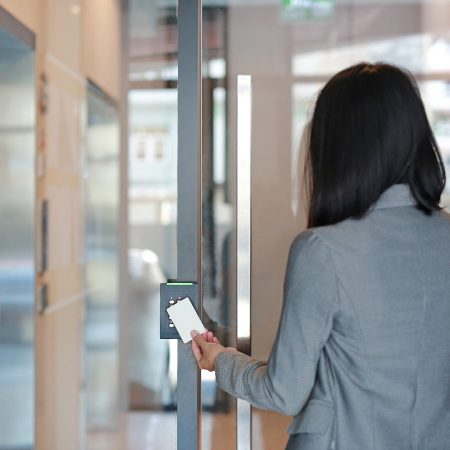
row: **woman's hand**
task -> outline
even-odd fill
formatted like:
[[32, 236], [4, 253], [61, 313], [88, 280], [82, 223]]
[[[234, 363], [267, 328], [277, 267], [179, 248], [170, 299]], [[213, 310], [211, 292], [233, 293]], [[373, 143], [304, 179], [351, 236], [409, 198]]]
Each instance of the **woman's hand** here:
[[191, 332], [192, 339], [192, 350], [195, 358], [200, 369], [204, 369], [210, 371], [215, 371], [215, 362], [218, 354], [224, 351], [231, 351], [235, 349], [231, 348], [226, 348], [220, 344], [220, 342], [210, 330], [202, 334], [196, 331]]

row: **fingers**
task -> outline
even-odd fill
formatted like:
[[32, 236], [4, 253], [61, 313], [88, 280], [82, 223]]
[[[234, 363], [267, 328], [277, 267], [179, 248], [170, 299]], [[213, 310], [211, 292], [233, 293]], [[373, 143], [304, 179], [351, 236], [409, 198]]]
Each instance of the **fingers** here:
[[208, 343], [204, 338], [202, 335], [197, 335], [193, 340], [199, 347], [202, 352], [202, 354], [205, 348], [205, 347]]
[[192, 331], [191, 332], [191, 336], [192, 338], [201, 349], [202, 347], [206, 341], [203, 335], [198, 332], [199, 331], [194, 330]]
[[202, 352], [200, 347], [194, 339], [193, 338], [191, 345], [193, 354], [197, 362], [199, 362], [202, 356]]
[[203, 367], [201, 363], [201, 362], [203, 355], [203, 348], [206, 343], [207, 345], [207, 342], [202, 334], [195, 330], [191, 331], [192, 342], [191, 346], [194, 357], [195, 358], [200, 369], [204, 368]]
[[201, 335], [198, 331], [194, 330], [191, 333], [192, 340], [191, 345], [193, 354], [199, 368], [202, 369], [210, 370], [210, 371], [214, 370], [214, 363], [210, 361], [212, 356], [215, 358], [214, 356], [217, 349], [216, 345], [221, 343], [220, 342], [217, 337], [214, 336], [213, 332], [207, 331]]
[[203, 335], [205, 339], [208, 343], [213, 343], [220, 344], [220, 342], [218, 338], [216, 337], [212, 331], [208, 331], [203, 334]]

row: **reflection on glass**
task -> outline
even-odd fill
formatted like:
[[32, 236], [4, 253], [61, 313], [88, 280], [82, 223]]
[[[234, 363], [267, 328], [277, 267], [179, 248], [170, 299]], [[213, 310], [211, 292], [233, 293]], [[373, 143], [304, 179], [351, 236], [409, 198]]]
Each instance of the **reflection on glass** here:
[[116, 426], [116, 417], [118, 406], [118, 252], [117, 234], [119, 193], [119, 140], [118, 117], [115, 105], [94, 85], [89, 83], [87, 104], [88, 121], [86, 147], [85, 174], [85, 204], [86, 218], [85, 222], [86, 306], [85, 353], [86, 401], [86, 414], [87, 430], [110, 429]]
[[34, 165], [35, 151], [35, 127], [34, 52], [27, 46], [0, 28], [0, 103], [2, 107], [0, 118], [0, 207], [2, 212], [0, 216], [0, 417], [0, 449], [32, 449], [34, 445], [34, 341], [34, 296], [35, 278], [34, 255], [34, 219], [35, 185]]

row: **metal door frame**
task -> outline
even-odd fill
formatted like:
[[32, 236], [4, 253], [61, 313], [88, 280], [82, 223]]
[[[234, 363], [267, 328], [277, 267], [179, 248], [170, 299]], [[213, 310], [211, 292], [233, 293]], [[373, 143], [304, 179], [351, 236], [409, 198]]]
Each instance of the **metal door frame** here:
[[[197, 282], [199, 286], [199, 311], [202, 311], [202, 270], [201, 266], [202, 218], [202, 18], [202, 0], [179, 0], [178, 5], [178, 197], [177, 208], [177, 279]], [[251, 166], [251, 76], [245, 75], [237, 78], [237, 185], [236, 210], [237, 314], [237, 349], [246, 352], [250, 352], [250, 300], [251, 272], [250, 268], [251, 222]], [[177, 449], [182, 450], [201, 450], [201, 377], [190, 347], [179, 341], [178, 345], [177, 428]], [[251, 404], [238, 399], [236, 421], [237, 433], [236, 448], [240, 450], [251, 450]], [[244, 316], [249, 318], [243, 321]]]
[[[202, 312], [201, 273], [201, 213], [202, 197], [201, 193], [202, 155], [201, 133], [202, 129], [202, 112], [201, 108], [202, 92], [202, 67], [201, 63], [202, 39], [202, 0], [180, 0], [178, 5], [178, 159], [177, 188], [178, 192], [177, 211], [177, 279], [197, 282], [199, 286], [199, 302], [198, 309]], [[200, 374], [190, 348], [178, 340], [177, 396], [177, 449], [182, 450], [200, 450], [201, 421]]]

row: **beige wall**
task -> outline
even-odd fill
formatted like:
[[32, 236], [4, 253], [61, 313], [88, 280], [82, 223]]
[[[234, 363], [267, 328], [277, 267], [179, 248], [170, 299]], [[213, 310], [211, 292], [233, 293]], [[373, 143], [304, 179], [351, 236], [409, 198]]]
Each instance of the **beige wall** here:
[[35, 32], [39, 29], [39, 12], [40, 0], [1, 0], [0, 5], [11, 13], [26, 26], [32, 31]]
[[120, 65], [120, 53], [116, 50], [120, 48], [120, 0], [104, 0], [88, 1], [86, 0], [84, 5], [85, 23], [85, 32], [89, 39], [85, 39], [84, 44], [84, 60], [86, 64], [86, 76], [98, 85], [112, 97], [118, 100], [120, 96], [120, 81], [119, 72], [116, 68]]
[[119, 101], [120, 21], [119, 0], [0, 0], [1, 5], [37, 35], [37, 85], [41, 73], [45, 73], [47, 81], [45, 88], [48, 100], [46, 112], [38, 111], [38, 152], [45, 157], [45, 176], [38, 180], [37, 192], [38, 202], [45, 198], [50, 202], [49, 226], [49, 270], [38, 281], [38, 285], [44, 282], [49, 286], [49, 307], [46, 313], [37, 317], [36, 332], [37, 363], [36, 412], [37, 450], [78, 450], [83, 448], [83, 373], [82, 359], [84, 326], [83, 239], [83, 174], [82, 170], [86, 121], [86, 78], [91, 79], [115, 100]]

